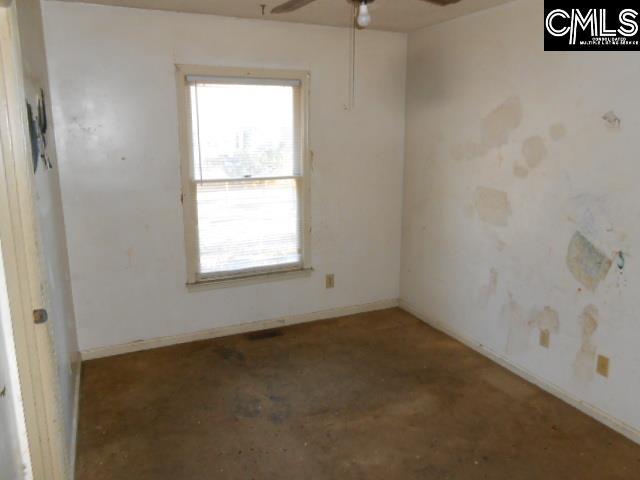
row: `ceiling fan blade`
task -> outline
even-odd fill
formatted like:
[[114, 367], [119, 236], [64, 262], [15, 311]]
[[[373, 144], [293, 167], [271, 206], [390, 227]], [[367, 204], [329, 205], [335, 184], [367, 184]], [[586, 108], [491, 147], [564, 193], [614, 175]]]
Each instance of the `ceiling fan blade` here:
[[450, 5], [451, 4], [457, 3], [461, 0], [421, 0], [423, 1], [437, 5], [442, 6]]
[[311, 3], [316, 0], [290, 0], [272, 9], [271, 12], [273, 14], [286, 13], [294, 11], [307, 5]]

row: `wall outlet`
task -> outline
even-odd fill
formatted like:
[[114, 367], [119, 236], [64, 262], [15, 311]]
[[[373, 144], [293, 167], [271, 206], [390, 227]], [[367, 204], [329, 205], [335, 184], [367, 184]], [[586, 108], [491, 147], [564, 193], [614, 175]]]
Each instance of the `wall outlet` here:
[[602, 355], [598, 355], [597, 360], [596, 370], [598, 374], [604, 377], [608, 377], [609, 375], [610, 363], [610, 359], [607, 357]]
[[545, 348], [549, 348], [550, 342], [550, 334], [549, 330], [544, 329], [546, 330], [540, 330], [539, 341], [540, 346], [544, 347]]
[[326, 277], [325, 281], [326, 287], [327, 289], [331, 289], [334, 288], [335, 284], [335, 279], [334, 274], [327, 274]]

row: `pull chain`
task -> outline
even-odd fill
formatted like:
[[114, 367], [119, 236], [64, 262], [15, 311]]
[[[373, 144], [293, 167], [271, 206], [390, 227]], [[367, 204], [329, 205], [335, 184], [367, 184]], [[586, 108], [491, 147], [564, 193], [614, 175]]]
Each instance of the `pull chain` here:
[[347, 105], [345, 105], [345, 110], [353, 110], [355, 106], [356, 86], [356, 21], [358, 13], [358, 3], [354, 1], [352, 14], [349, 33], [350, 36], [349, 41], [349, 75], [348, 98]]

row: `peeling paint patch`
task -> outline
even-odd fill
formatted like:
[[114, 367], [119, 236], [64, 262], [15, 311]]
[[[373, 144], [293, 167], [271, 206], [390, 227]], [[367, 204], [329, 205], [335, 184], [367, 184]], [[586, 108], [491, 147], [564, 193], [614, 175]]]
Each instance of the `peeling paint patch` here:
[[508, 143], [511, 133], [519, 127], [521, 123], [523, 114], [522, 105], [520, 99], [514, 96], [509, 98], [486, 116], [482, 123], [482, 134], [483, 144], [489, 149], [498, 147]]
[[476, 211], [483, 222], [496, 226], [507, 226], [511, 214], [511, 210], [508, 196], [506, 192], [500, 191], [495, 189], [484, 187], [478, 187], [476, 190], [474, 204]]
[[611, 111], [610, 111], [603, 115], [602, 119], [605, 120], [605, 121], [607, 125], [610, 130], [620, 130], [621, 128], [621, 120], [612, 109]]
[[575, 375], [582, 381], [587, 381], [592, 378], [595, 366], [597, 349], [592, 340], [592, 338], [598, 327], [599, 323], [599, 313], [597, 308], [593, 305], [588, 305], [582, 312], [579, 319], [579, 323], [581, 334], [581, 345], [576, 355], [573, 366]]
[[624, 270], [626, 261], [624, 253], [621, 251], [617, 253], [616, 258], [616, 267], [617, 265], [619, 271], [621, 272]]
[[525, 158], [526, 162], [530, 169], [536, 168], [542, 161], [546, 157], [548, 153], [544, 140], [539, 136], [534, 136], [524, 140], [522, 147], [522, 152]]
[[567, 134], [567, 131], [565, 126], [561, 123], [552, 124], [549, 130], [550, 137], [555, 141], [559, 141], [565, 138]]
[[594, 291], [602, 280], [605, 278], [612, 265], [612, 261], [601, 251], [594, 246], [584, 235], [577, 231], [573, 236], [568, 247], [566, 262], [569, 269], [575, 278], [588, 289]]

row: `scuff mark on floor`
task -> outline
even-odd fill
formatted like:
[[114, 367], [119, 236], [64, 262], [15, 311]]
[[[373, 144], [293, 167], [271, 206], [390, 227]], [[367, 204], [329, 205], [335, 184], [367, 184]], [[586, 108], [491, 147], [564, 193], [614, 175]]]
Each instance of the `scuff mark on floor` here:
[[291, 415], [291, 406], [287, 399], [281, 396], [277, 395], [269, 395], [270, 404], [269, 409], [270, 411], [268, 416], [270, 421], [275, 424], [281, 424], [285, 422]]
[[478, 187], [475, 192], [474, 203], [475, 208], [481, 220], [486, 223], [496, 226], [504, 227], [508, 225], [511, 209], [509, 199], [507, 193], [496, 189], [485, 187]]
[[256, 418], [260, 416], [262, 412], [262, 403], [260, 398], [241, 392], [235, 396], [233, 406], [233, 413], [238, 418], [245, 418], [247, 419]]
[[581, 344], [574, 361], [574, 370], [575, 374], [580, 380], [585, 382], [593, 378], [596, 359], [597, 350], [592, 340], [592, 338], [598, 327], [599, 323], [599, 310], [593, 305], [588, 305], [582, 312], [579, 319], [579, 324], [581, 332]]
[[216, 353], [225, 360], [232, 361], [240, 363], [245, 363], [245, 354], [233, 348], [223, 346], [215, 349]]
[[482, 380], [488, 383], [513, 399], [521, 402], [535, 395], [537, 389], [531, 384], [526, 384], [520, 381], [518, 377], [512, 373], [505, 370], [487, 370], [480, 373]]
[[594, 291], [602, 280], [604, 279], [612, 266], [612, 262], [602, 251], [597, 248], [580, 232], [576, 230], [568, 246], [566, 261], [568, 267], [573, 276], [577, 280], [587, 288]]

